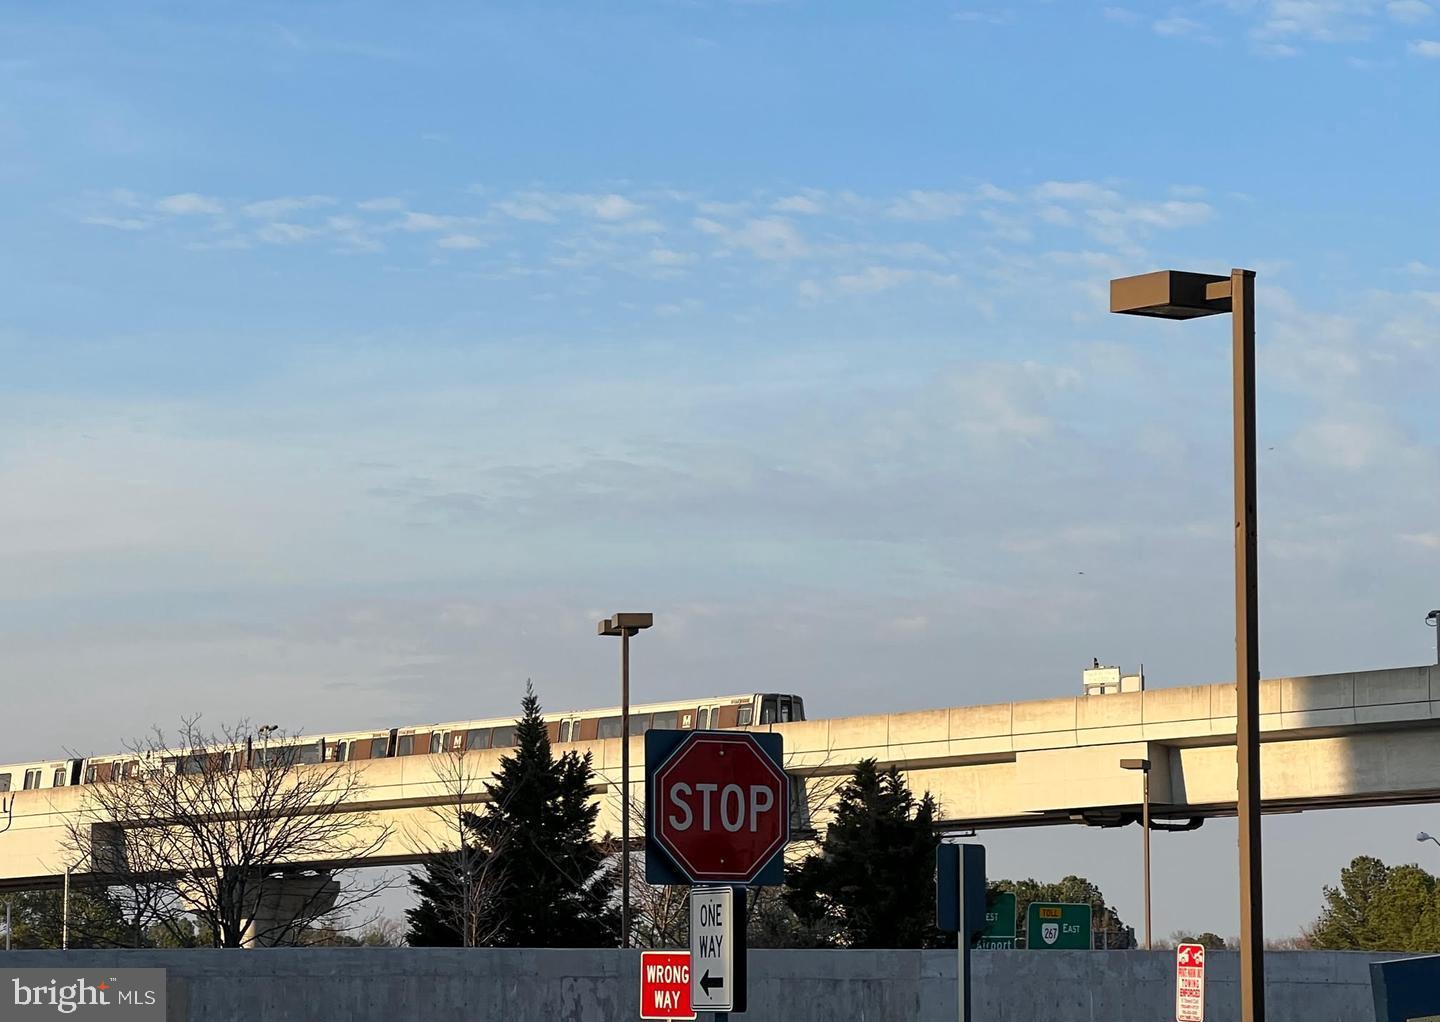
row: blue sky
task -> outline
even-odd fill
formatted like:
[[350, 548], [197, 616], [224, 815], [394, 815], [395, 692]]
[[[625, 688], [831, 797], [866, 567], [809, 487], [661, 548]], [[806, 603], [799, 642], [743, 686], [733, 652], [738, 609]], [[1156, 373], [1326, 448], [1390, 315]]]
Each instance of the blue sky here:
[[[1108, 278], [1160, 267], [1259, 272], [1262, 666], [1266, 676], [1427, 662], [1434, 649], [1422, 615], [1440, 601], [1440, 458], [1433, 429], [1440, 318], [1440, 5], [1416, 0], [1241, 0], [1185, 5], [713, 2], [418, 4], [10, 5], [0, 23], [0, 623], [9, 718], [67, 723], [11, 730], [3, 760], [108, 748], [182, 712], [273, 718], [298, 729], [340, 728], [508, 712], [528, 676], [553, 707], [610, 703], [614, 650], [593, 637], [593, 619], [623, 606], [657, 612], [636, 666], [640, 697], [769, 688], [804, 692], [813, 713], [836, 714], [1069, 694], [1090, 657], [1145, 668], [1153, 685], [1223, 680], [1231, 670], [1227, 324], [1132, 321], [1104, 313]], [[1267, 823], [1280, 849], [1327, 848], [1277, 881], [1273, 928], [1288, 933], [1315, 912], [1319, 889], [1356, 850], [1408, 858], [1425, 810], [1370, 812], [1362, 849], [1350, 813]], [[1136, 834], [996, 837], [1014, 872], [1085, 871], [1121, 886]], [[1223, 870], [1205, 905], [1157, 904], [1158, 923], [1235, 929]], [[1224, 824], [1165, 841], [1179, 865], [1233, 855]]]

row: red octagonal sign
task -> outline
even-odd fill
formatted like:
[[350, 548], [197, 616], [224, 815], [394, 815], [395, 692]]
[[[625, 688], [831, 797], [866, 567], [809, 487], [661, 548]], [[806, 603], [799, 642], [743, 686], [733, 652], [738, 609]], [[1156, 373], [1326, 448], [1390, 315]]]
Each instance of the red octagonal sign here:
[[748, 885], [776, 855], [781, 854], [789, 838], [789, 784], [785, 774], [747, 733], [695, 732], [687, 736], [655, 774], [653, 796], [657, 801], [654, 817], [657, 842], [693, 881]]

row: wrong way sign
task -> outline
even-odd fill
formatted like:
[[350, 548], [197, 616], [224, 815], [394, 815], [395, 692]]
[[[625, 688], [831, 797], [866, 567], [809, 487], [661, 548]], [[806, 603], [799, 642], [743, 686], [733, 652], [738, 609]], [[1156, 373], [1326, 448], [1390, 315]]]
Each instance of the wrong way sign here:
[[744, 923], [744, 890], [730, 887], [696, 887], [691, 889], [690, 902], [691, 979], [690, 1004], [695, 1011], [744, 1012], [746, 1004], [746, 949]]
[[683, 951], [670, 951], [664, 952], [646, 951], [641, 954], [641, 968], [640, 985], [641, 997], [640, 1018], [645, 1019], [670, 1020], [692, 1020], [697, 1017], [690, 1000], [690, 953]]
[[1204, 1022], [1205, 982], [1205, 946], [1198, 944], [1185, 943], [1178, 946], [1176, 952], [1176, 1022]]

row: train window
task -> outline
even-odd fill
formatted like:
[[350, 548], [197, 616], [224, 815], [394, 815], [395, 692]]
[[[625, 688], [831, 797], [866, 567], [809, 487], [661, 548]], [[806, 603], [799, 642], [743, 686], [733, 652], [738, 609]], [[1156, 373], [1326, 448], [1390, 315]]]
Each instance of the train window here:
[[370, 747], [370, 758], [386, 758], [388, 751], [388, 738], [376, 738], [371, 740]]
[[25, 770], [23, 785], [23, 790], [32, 790], [40, 787], [41, 773], [41, 769]]
[[791, 698], [787, 696], [781, 696], [779, 699], [779, 722], [789, 722], [795, 719], [793, 715], [793, 710]]
[[[91, 764], [86, 767], [84, 778], [84, 782], [88, 784], [97, 782], [97, 765]], [[8, 775], [5, 775], [7, 784], [8, 788]]]
[[644, 732], [650, 727], [651, 714], [632, 714], [629, 721], [629, 732], [631, 736], [643, 736]]
[[206, 760], [205, 754], [194, 754], [177, 759], [176, 767], [176, 773], [193, 775], [204, 773]]
[[803, 721], [807, 719], [805, 715], [803, 699], [797, 696], [792, 696], [793, 711], [793, 719], [797, 721]]
[[651, 723], [651, 727], [655, 729], [670, 730], [676, 729], [678, 722], [678, 712], [674, 711], [654, 714]]
[[492, 738], [492, 748], [507, 748], [515, 745], [514, 737], [515, 727], [511, 726], [497, 727], [493, 729]]
[[567, 743], [572, 740], [573, 722], [570, 720], [563, 720], [560, 726], [560, 736], [559, 740], [563, 743]]
[[491, 729], [485, 728], [467, 730], [465, 737], [465, 749], [470, 750], [483, 750], [491, 747]]
[[598, 737], [601, 739], [608, 739], [619, 738], [621, 734], [620, 716], [602, 717], [598, 723]]
[[708, 706], [699, 709], [698, 721], [696, 727], [701, 730], [709, 729], [711, 726], [711, 710]]
[[753, 706], [749, 705], [742, 705], [738, 709], [736, 726], [741, 727], [750, 726], [753, 722]]
[[61, 787], [65, 786], [66, 780], [66, 770], [62, 767], [55, 769], [52, 778], [52, 787]]
[[431, 733], [429, 750], [431, 754], [437, 754], [442, 751], [444, 735], [439, 731]]
[[320, 763], [324, 758], [324, 754], [321, 749], [324, 745], [323, 741], [317, 741], [307, 746], [294, 746], [294, 759], [291, 759], [291, 763]]
[[327, 742], [324, 743], [324, 754], [326, 762], [344, 762], [346, 754], [346, 743], [342, 742]]
[[403, 735], [398, 738], [396, 753], [397, 756], [407, 756], [411, 754], [413, 746], [413, 735]]
[[11, 790], [11, 774], [5, 773], [0, 775], [0, 792], [7, 792]]
[[777, 701], [775, 696], [767, 696], [762, 699], [760, 721], [761, 725], [775, 723], [777, 719]]
[[126, 761], [122, 766], [121, 775], [123, 779], [129, 779], [135, 776], [138, 768], [138, 761]]

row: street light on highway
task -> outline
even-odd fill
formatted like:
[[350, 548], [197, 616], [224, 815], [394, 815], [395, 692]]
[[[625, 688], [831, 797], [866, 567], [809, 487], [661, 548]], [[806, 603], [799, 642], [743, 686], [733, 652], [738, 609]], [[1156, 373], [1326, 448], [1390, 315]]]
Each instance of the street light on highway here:
[[1121, 769], [1143, 772], [1142, 815], [1143, 851], [1143, 890], [1145, 947], [1147, 951], [1153, 949], [1151, 921], [1151, 862], [1150, 839], [1150, 779], [1151, 761], [1147, 758], [1127, 758], [1120, 761]]
[[1241, 1019], [1245, 1022], [1264, 1022], [1263, 921], [1260, 774], [1255, 409], [1255, 358], [1254, 271], [1234, 268], [1228, 276], [1176, 271], [1162, 271], [1112, 280], [1110, 312], [1182, 320], [1230, 312], [1232, 320], [1232, 361], [1235, 561], [1237, 804], [1239, 828], [1240, 948]]
[[1429, 612], [1426, 617], [1426, 624], [1436, 629], [1436, 662], [1440, 665], [1440, 608]]
[[622, 893], [620, 947], [629, 947], [630, 927], [630, 798], [629, 775], [630, 750], [629, 641], [632, 636], [653, 625], [653, 613], [618, 613], [599, 622], [597, 630], [601, 636], [617, 636], [621, 638], [621, 788], [621, 877]]
[[1440, 847], [1440, 839], [1438, 839], [1426, 832], [1422, 831], [1417, 834], [1416, 837], [1417, 842], [1421, 842], [1430, 841], [1435, 843]]

